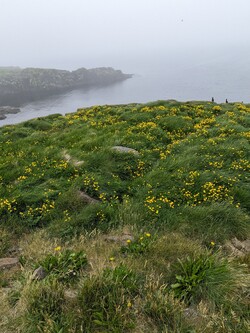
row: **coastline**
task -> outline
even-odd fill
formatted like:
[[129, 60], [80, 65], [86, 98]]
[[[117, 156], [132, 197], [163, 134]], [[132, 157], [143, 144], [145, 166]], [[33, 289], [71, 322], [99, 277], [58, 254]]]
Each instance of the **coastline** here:
[[53, 69], [28, 68], [22, 69], [11, 69], [4, 74], [0, 75], [0, 120], [5, 119], [8, 114], [20, 112], [21, 107], [26, 104], [42, 100], [78, 89], [87, 89], [91, 88], [104, 87], [133, 77], [133, 74], [125, 74], [120, 70], [116, 70], [110, 67], [101, 67], [90, 69], [80, 68], [74, 71], [59, 70]]
[[8, 114], [15, 114], [21, 112], [21, 109], [18, 107], [4, 106], [0, 106], [0, 120], [2, 120], [6, 119]]

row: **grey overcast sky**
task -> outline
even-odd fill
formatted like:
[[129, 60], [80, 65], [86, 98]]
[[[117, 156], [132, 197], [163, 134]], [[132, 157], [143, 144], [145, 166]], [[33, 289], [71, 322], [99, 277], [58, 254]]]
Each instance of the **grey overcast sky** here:
[[223, 49], [250, 50], [250, 0], [0, 0], [0, 37], [1, 43], [0, 66], [12, 65], [46, 67], [62, 67], [64, 63], [68, 66], [80, 63], [85, 67], [118, 63], [117, 59], [121, 57], [131, 59], [135, 57], [159, 53], [173, 53], [193, 52], [197, 49], [205, 52], [211, 50], [215, 53]]

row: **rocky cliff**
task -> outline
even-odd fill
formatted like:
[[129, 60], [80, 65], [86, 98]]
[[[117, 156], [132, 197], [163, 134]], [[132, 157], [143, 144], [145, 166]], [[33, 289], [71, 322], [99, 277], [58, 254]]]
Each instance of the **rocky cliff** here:
[[19, 106], [23, 103], [33, 101], [42, 98], [74, 89], [102, 85], [106, 85], [132, 77], [130, 74], [125, 74], [118, 70], [108, 67], [102, 67], [100, 68], [88, 69], [82, 68], [72, 71], [52, 69], [28, 68], [23, 69], [17, 68], [7, 68], [9, 69], [0, 68], [0, 106], [6, 105]]

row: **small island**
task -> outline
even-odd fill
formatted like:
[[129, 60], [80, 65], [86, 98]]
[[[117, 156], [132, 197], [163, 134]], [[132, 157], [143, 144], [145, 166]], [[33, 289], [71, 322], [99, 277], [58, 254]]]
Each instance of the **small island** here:
[[31, 102], [54, 95], [77, 89], [108, 85], [131, 78], [133, 74], [125, 74], [120, 70], [116, 70], [110, 67], [103, 67], [90, 69], [82, 68], [72, 71], [54, 69], [34, 68], [27, 68], [23, 69], [19, 67], [0, 67], [0, 118], [4, 119], [6, 114], [16, 112], [18, 112], [21, 105], [25, 103]]

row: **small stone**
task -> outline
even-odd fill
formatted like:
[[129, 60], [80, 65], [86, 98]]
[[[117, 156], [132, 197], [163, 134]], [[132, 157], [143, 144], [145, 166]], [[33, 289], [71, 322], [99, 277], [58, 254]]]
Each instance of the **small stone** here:
[[82, 191], [78, 191], [78, 195], [80, 199], [81, 198], [83, 202], [87, 203], [88, 204], [95, 204], [100, 202], [100, 201], [93, 198], [89, 196], [89, 195]]
[[43, 267], [41, 266], [39, 267], [34, 271], [32, 276], [32, 280], [39, 280], [39, 281], [44, 279], [47, 275], [47, 273]]
[[6, 269], [10, 268], [19, 264], [19, 259], [17, 258], [1, 258], [0, 261], [0, 269]]
[[135, 155], [139, 155], [139, 152], [136, 150], [132, 148], [121, 146], [113, 146], [112, 149], [121, 153], [131, 153]]
[[119, 236], [112, 236], [114, 235], [106, 236], [105, 239], [107, 241], [112, 242], [124, 245], [128, 245], [128, 242], [127, 241], [131, 242], [134, 241], [134, 237], [130, 234], [123, 234]]
[[82, 165], [83, 163], [84, 165], [84, 161], [80, 161], [76, 159], [72, 158], [73, 157], [64, 150], [62, 154], [63, 158], [67, 161], [66, 162], [70, 163], [74, 166], [77, 167]]
[[189, 308], [184, 309], [183, 314], [185, 318], [190, 319], [197, 319], [199, 317], [199, 313], [193, 308], [189, 307]]
[[84, 161], [72, 160], [72, 164], [76, 167], [80, 166], [84, 164]]
[[64, 157], [67, 162], [69, 162], [71, 160], [71, 156], [69, 154], [65, 153]]
[[77, 291], [73, 290], [72, 290], [68, 289], [70, 290], [65, 290], [64, 294], [65, 298], [69, 300], [73, 300], [77, 298]]

